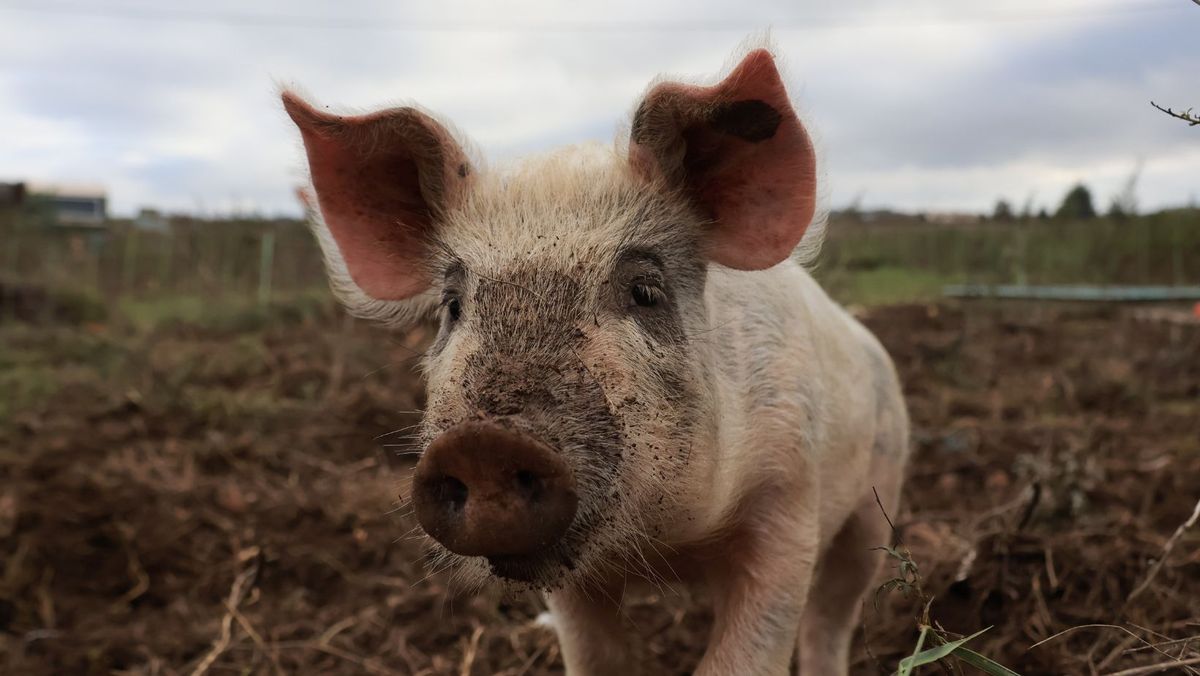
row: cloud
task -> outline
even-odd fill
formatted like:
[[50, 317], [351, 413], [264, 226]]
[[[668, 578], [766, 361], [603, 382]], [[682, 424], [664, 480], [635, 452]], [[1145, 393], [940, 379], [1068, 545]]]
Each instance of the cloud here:
[[251, 204], [267, 213], [299, 213], [290, 188], [303, 177], [298, 139], [275, 99], [277, 84], [299, 84], [319, 102], [347, 110], [415, 100], [457, 124], [492, 157], [504, 159], [570, 142], [610, 139], [652, 77], [661, 72], [693, 75], [717, 72], [744, 36], [770, 24], [795, 97], [820, 140], [834, 205], [864, 193], [867, 203], [916, 208], [988, 209], [999, 195], [1020, 202], [1030, 193], [1051, 204], [1077, 179], [1094, 183], [1101, 197], [1116, 188], [1139, 159], [1145, 161], [1142, 200], [1148, 207], [1184, 202], [1197, 190], [1194, 170], [1200, 134], [1148, 108], [1150, 98], [1177, 106], [1200, 105], [1188, 45], [1200, 22], [1200, 11], [1182, 3], [1170, 9], [1124, 1], [984, 4], [929, 0], [907, 3], [864, 2], [850, 7], [776, 0], [748, 0], [733, 7], [706, 0], [663, 2], [493, 3], [475, 0], [415, 8], [393, 3], [347, 5], [336, 14], [326, 2], [269, 0], [249, 7], [221, 1], [194, 10], [131, 1], [70, 9], [0, 9], [0, 177], [106, 183], [115, 212], [130, 213], [145, 204], [180, 210]]

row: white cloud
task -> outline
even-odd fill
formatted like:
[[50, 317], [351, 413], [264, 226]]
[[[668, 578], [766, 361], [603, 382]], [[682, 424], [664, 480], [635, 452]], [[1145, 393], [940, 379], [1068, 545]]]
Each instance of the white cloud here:
[[149, 203], [175, 210], [252, 204], [268, 212], [298, 212], [290, 188], [302, 175], [297, 139], [276, 100], [276, 83], [298, 83], [322, 104], [357, 109], [404, 100], [416, 101], [451, 120], [494, 157], [504, 158], [569, 142], [610, 138], [649, 80], [658, 72], [701, 75], [717, 71], [744, 35], [771, 24], [796, 97], [822, 142], [834, 205], [864, 192], [868, 202], [915, 208], [988, 208], [998, 195], [1021, 202], [1028, 193], [1053, 203], [1073, 180], [1093, 182], [1100, 197], [1112, 192], [1140, 157], [1146, 164], [1141, 197], [1148, 207], [1183, 202], [1198, 190], [1194, 170], [1200, 135], [1148, 108], [1149, 97], [1178, 106], [1200, 103], [1187, 37], [1200, 25], [1200, 10], [1131, 3], [1127, 0], [993, 3], [922, 0], [899, 6], [879, 0], [847, 6], [763, 0], [721, 6], [709, 0], [496, 3], [474, 0], [406, 8], [399, 3], [343, 3], [338, 10], [323, 2], [210, 3], [193, 9], [129, 0], [88, 6], [90, 13], [0, 10], [0, 177], [105, 182], [118, 213]]

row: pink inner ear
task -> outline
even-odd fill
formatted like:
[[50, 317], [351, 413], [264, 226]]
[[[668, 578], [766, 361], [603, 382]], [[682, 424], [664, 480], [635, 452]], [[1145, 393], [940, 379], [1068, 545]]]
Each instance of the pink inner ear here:
[[[444, 194], [445, 158], [461, 156], [446, 133], [430, 119], [413, 109], [397, 109], [364, 116], [338, 116], [319, 112], [289, 92], [283, 95], [284, 106], [300, 129], [307, 152], [312, 179], [322, 217], [336, 243], [353, 281], [366, 295], [379, 300], [401, 300], [419, 294], [430, 286], [425, 268], [426, 242], [433, 224], [433, 208], [426, 193], [432, 185], [439, 196]], [[466, 179], [466, 165], [464, 159], [454, 179]], [[437, 176], [422, 176], [422, 172], [433, 172]]]
[[[676, 117], [683, 127], [677, 131], [686, 145], [682, 168], [685, 181], [695, 199], [716, 221], [710, 255], [714, 261], [732, 268], [751, 270], [765, 269], [785, 260], [800, 241], [815, 212], [816, 190], [815, 156], [809, 136], [796, 116], [769, 51], [761, 49], [749, 53], [728, 77], [710, 88], [668, 82], [654, 88], [647, 97], [645, 105], [669, 105], [679, 107]], [[644, 157], [644, 150], [635, 146], [631, 161]]]
[[417, 190], [418, 180], [414, 160], [402, 152], [380, 152], [365, 160], [320, 139], [314, 139], [309, 146], [310, 169], [318, 189], [318, 198], [323, 218], [337, 244], [353, 280], [368, 296], [383, 300], [405, 299], [419, 293], [428, 285], [420, 266], [424, 253], [420, 235], [430, 224], [429, 211]]

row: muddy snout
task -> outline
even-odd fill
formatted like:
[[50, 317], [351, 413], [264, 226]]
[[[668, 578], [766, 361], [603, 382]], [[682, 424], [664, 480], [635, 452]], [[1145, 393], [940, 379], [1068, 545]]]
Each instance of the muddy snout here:
[[552, 448], [529, 436], [492, 423], [468, 421], [452, 428], [431, 442], [417, 465], [413, 480], [413, 500], [417, 519], [426, 532], [452, 552], [467, 556], [502, 557], [532, 555], [556, 543], [568, 529], [574, 517], [578, 500], [574, 476], [567, 464]]

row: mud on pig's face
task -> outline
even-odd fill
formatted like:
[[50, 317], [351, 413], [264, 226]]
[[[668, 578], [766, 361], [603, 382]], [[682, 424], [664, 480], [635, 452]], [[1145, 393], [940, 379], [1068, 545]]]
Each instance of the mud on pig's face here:
[[491, 575], [548, 587], [607, 565], [624, 566], [636, 560], [638, 547], [677, 525], [714, 469], [710, 449], [718, 420], [706, 378], [718, 356], [708, 340], [704, 290], [709, 263], [742, 270], [765, 269], [789, 257], [815, 213], [815, 167], [811, 145], [790, 104], [769, 52], [755, 49], [723, 80], [709, 88], [665, 81], [652, 87], [635, 110], [628, 143], [612, 150], [578, 148], [531, 160], [505, 172], [480, 171], [447, 128], [417, 108], [396, 108], [358, 117], [320, 112], [290, 92], [284, 94], [285, 107], [302, 132], [313, 184], [314, 229], [322, 245], [334, 289], [353, 313], [398, 325], [433, 314], [441, 324], [424, 361], [430, 394], [419, 440], [425, 449], [412, 483], [416, 516], [435, 542], [435, 554], [479, 581]]

